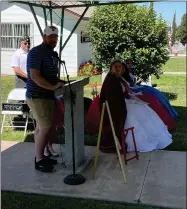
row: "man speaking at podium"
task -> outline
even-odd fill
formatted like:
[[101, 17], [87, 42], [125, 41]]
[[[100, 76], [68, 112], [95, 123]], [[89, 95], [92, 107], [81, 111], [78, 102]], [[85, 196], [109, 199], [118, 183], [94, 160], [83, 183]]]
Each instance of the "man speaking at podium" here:
[[27, 103], [31, 110], [36, 121], [37, 126], [35, 132], [34, 136], [35, 140], [35, 155], [36, 153], [35, 162], [35, 169], [39, 170], [43, 172], [52, 172], [57, 161], [44, 156], [44, 151], [45, 147], [48, 142], [47, 136], [52, 128], [53, 124], [53, 116], [55, 105], [55, 98], [54, 93], [56, 89], [64, 85], [65, 82], [61, 80], [57, 77], [58, 71], [58, 62], [57, 58], [53, 56], [54, 52], [54, 49], [56, 46], [58, 38], [58, 29], [53, 26], [47, 26], [44, 30], [43, 43], [31, 49], [28, 55], [27, 62], [27, 72], [28, 74], [26, 95]]

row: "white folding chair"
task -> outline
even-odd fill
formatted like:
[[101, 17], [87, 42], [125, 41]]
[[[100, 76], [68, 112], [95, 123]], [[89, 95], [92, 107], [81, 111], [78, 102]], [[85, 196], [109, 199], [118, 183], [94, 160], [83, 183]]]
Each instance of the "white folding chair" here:
[[[32, 115], [31, 111], [29, 110], [25, 112], [25, 111], [23, 112], [22, 110], [16, 109], [18, 110], [2, 110], [3, 119], [2, 122], [1, 130], [1, 134], [3, 133], [3, 129], [4, 127], [19, 128], [24, 128], [24, 137], [26, 134], [27, 128], [29, 123], [32, 123], [35, 129], [35, 122]], [[24, 105], [25, 103], [26, 105], [26, 89], [24, 88], [15, 88], [17, 89], [13, 89], [8, 95], [7, 102], [7, 104], [14, 104], [22, 101]], [[12, 115], [22, 115], [25, 119], [26, 117], [26, 122], [22, 121], [16, 121], [19, 123], [24, 123], [24, 125], [14, 125], [12, 121]], [[9, 116], [10, 122], [11, 125], [5, 125], [5, 122], [6, 116]], [[29, 117], [33, 121], [29, 122]]]

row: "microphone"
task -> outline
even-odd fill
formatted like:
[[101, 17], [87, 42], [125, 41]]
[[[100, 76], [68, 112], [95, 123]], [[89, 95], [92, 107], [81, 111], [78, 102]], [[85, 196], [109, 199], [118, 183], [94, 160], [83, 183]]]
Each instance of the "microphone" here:
[[63, 64], [65, 64], [65, 61], [61, 60], [58, 56], [58, 54], [55, 50], [52, 54], [52, 56], [56, 58], [56, 60], [57, 58], [59, 62]]

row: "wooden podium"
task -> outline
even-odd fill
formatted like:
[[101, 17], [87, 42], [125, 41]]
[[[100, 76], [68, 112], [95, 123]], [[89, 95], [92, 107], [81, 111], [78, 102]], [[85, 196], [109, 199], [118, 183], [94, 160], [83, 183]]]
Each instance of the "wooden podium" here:
[[[75, 164], [77, 169], [80, 166], [85, 163], [84, 148], [84, 86], [88, 84], [89, 82], [89, 77], [84, 79], [71, 82], [71, 89], [75, 96], [75, 102], [73, 110], [74, 112], [74, 130], [75, 150]], [[65, 112], [64, 116], [65, 136], [65, 163], [67, 167], [72, 167], [73, 163], [72, 158], [72, 129], [71, 108], [71, 103], [69, 85], [68, 83], [61, 88], [56, 90], [55, 95], [58, 96], [62, 96], [62, 94], [64, 98]]]

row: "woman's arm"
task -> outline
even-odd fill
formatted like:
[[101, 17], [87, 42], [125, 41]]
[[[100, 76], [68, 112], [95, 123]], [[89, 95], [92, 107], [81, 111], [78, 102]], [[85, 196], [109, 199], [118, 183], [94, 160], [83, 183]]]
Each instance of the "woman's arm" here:
[[123, 94], [126, 99], [130, 99], [133, 95], [133, 93], [130, 88], [127, 82], [123, 79], [122, 78], [121, 84], [123, 92]]

